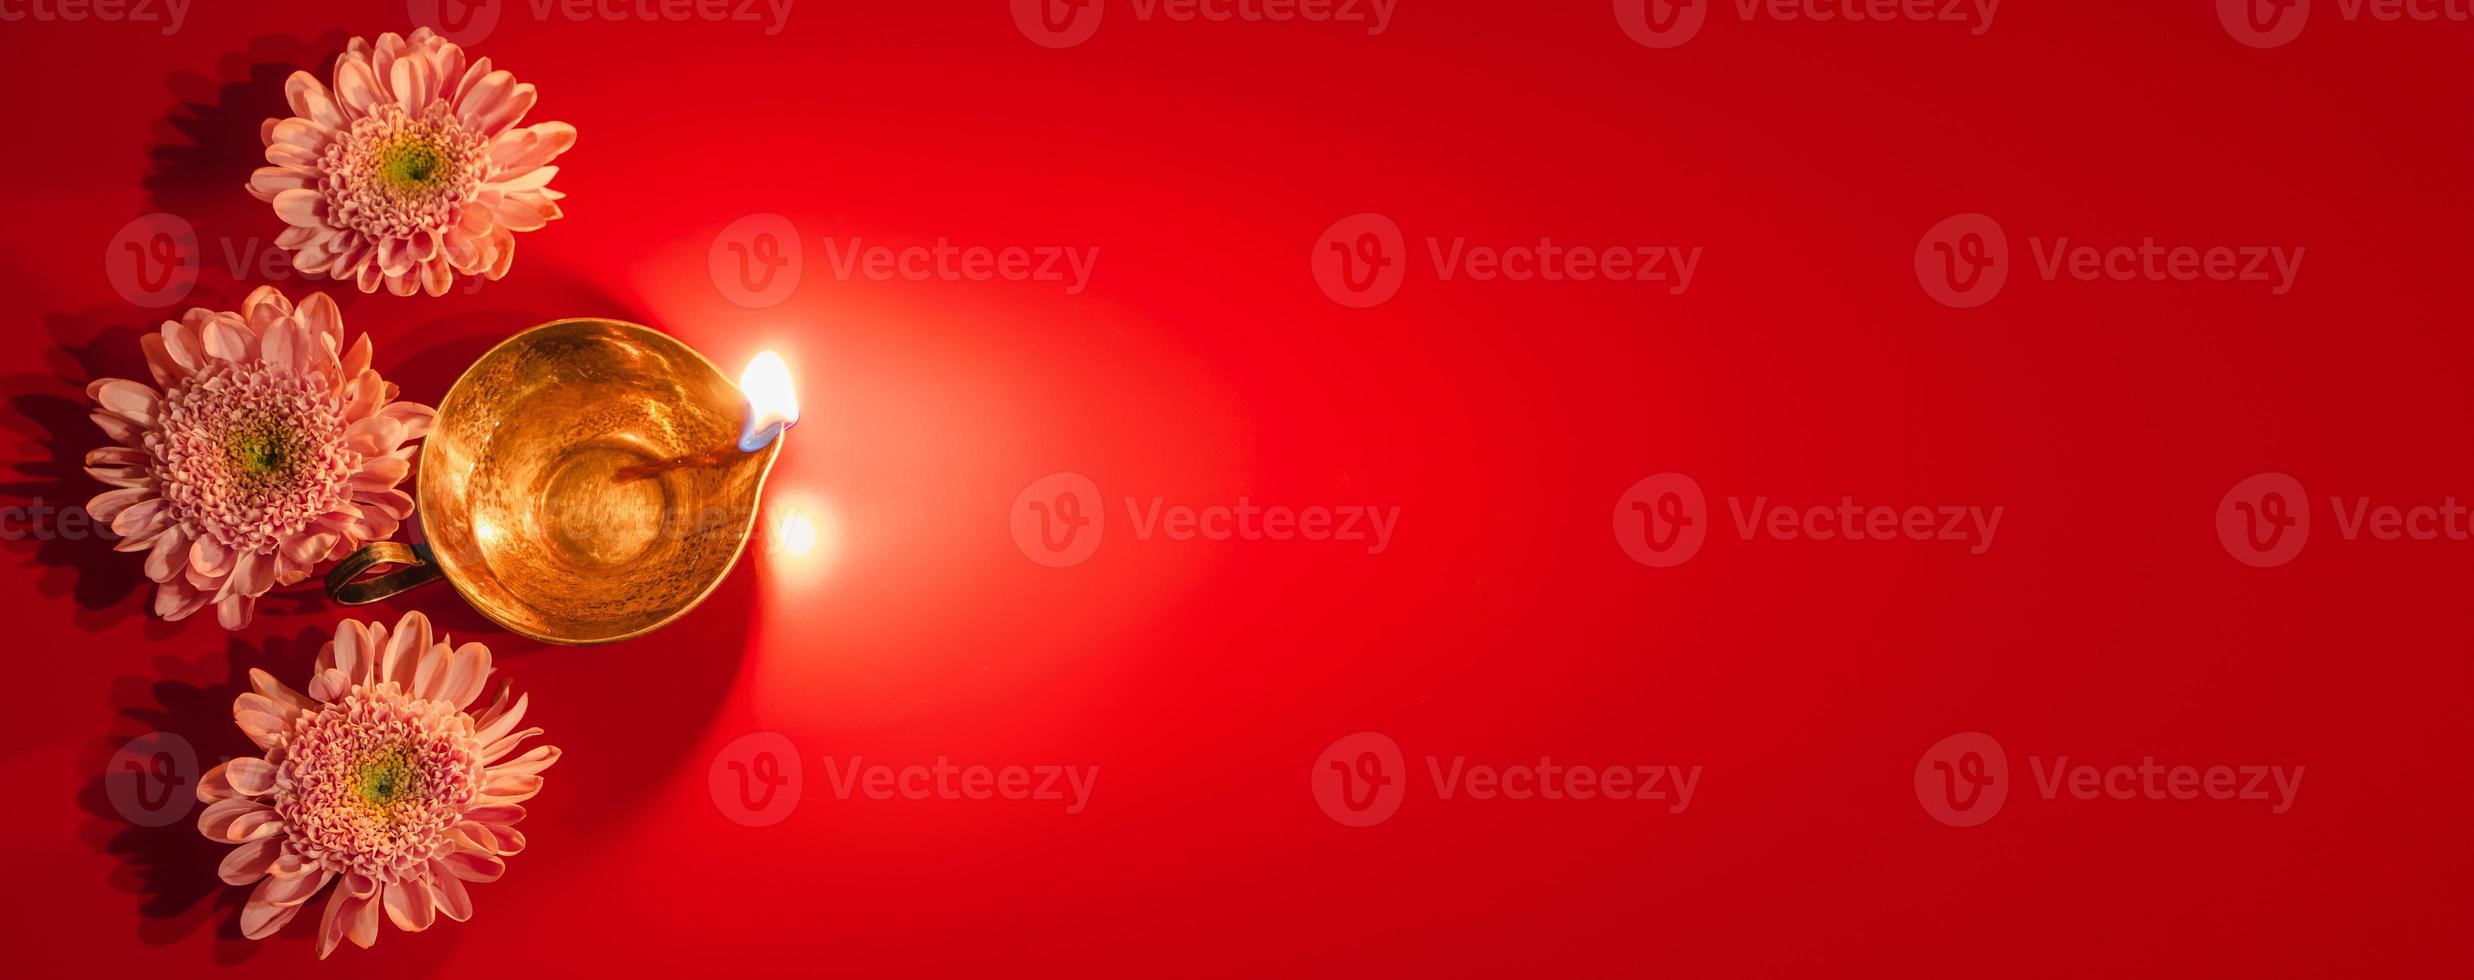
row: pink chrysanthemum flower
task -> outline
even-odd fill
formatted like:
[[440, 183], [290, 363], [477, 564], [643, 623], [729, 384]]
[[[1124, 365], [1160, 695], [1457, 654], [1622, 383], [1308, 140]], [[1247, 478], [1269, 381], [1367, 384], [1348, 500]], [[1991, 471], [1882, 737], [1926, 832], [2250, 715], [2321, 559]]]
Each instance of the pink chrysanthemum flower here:
[[543, 730], [517, 727], [528, 704], [504, 683], [485, 710], [471, 711], [491, 674], [491, 654], [478, 642], [452, 648], [421, 613], [411, 612], [394, 628], [345, 620], [321, 651], [307, 697], [254, 668], [251, 686], [233, 705], [236, 723], [266, 755], [235, 759], [204, 774], [198, 788], [201, 832], [211, 839], [240, 845], [221, 862], [220, 877], [231, 885], [257, 884], [239, 917], [244, 936], [259, 940], [275, 934], [332, 881], [338, 886], [324, 904], [316, 951], [323, 959], [345, 938], [366, 949], [376, 940], [380, 908], [403, 931], [423, 931], [440, 915], [462, 922], [473, 913], [465, 882], [494, 882], [526, 841], [515, 828], [561, 752], [549, 745], [514, 754], [519, 743]]
[[307, 71], [293, 73], [285, 85], [292, 118], [266, 120], [261, 129], [269, 166], [255, 170], [248, 188], [291, 226], [276, 239], [300, 272], [353, 281], [366, 294], [383, 284], [395, 295], [444, 294], [459, 274], [503, 278], [514, 256], [514, 232], [534, 230], [561, 216], [560, 193], [546, 187], [558, 168], [549, 164], [575, 142], [576, 130], [562, 121], [517, 126], [536, 101], [536, 90], [482, 58], [467, 68], [464, 50], [422, 27], [409, 37], [383, 33], [374, 44], [356, 37], [335, 64], [332, 90]]
[[398, 390], [370, 368], [373, 347], [365, 334], [346, 347], [338, 307], [322, 293], [312, 293], [297, 307], [271, 286], [251, 293], [239, 314], [195, 308], [141, 341], [155, 385], [120, 379], [95, 380], [87, 391], [99, 407], [92, 417], [117, 444], [87, 454], [87, 473], [116, 488], [91, 499], [88, 512], [121, 536], [115, 550], [146, 553], [144, 571], [158, 586], [153, 608], [166, 619], [182, 620], [211, 602], [226, 629], [246, 628], [260, 595], [305, 578], [318, 563], [342, 558], [368, 541], [389, 538], [414, 507], [413, 498], [398, 488], [435, 413], [427, 406], [394, 400]]

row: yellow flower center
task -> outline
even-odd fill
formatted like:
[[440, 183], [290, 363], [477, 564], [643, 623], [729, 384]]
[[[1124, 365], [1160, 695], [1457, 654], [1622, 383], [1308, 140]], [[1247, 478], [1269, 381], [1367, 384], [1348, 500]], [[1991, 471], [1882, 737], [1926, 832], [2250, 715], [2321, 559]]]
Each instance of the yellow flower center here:
[[256, 485], [288, 479], [292, 474], [295, 455], [293, 441], [282, 427], [270, 420], [232, 432], [226, 447], [226, 454], [241, 482]]
[[448, 167], [448, 156], [432, 141], [417, 137], [408, 137], [388, 146], [379, 153], [378, 174], [398, 191], [424, 191], [441, 181]]
[[357, 772], [358, 794], [362, 802], [371, 810], [387, 814], [406, 801], [422, 797], [420, 772], [400, 745], [361, 762]]

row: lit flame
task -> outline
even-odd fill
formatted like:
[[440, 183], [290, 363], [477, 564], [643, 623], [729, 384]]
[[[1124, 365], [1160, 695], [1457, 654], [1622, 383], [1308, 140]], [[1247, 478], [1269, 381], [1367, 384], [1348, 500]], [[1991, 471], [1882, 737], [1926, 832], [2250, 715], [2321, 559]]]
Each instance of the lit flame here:
[[746, 452], [756, 452], [770, 445], [781, 433], [799, 420], [798, 400], [787, 364], [774, 351], [764, 351], [754, 357], [743, 372], [738, 384], [748, 401], [747, 420], [739, 441], [739, 448]]

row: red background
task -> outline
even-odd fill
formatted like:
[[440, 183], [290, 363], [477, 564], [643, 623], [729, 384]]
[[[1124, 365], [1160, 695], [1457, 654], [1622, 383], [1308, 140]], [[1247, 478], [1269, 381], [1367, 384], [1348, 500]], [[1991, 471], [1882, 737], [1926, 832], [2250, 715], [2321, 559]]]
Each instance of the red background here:
[[[1604, 4], [1405, 3], [1381, 37], [1352, 24], [1143, 21], [1115, 0], [1089, 43], [1056, 51], [1026, 41], [1002, 5], [804, 3], [777, 37], [747, 23], [542, 22], [514, 1], [477, 51], [542, 88], [536, 113], [582, 131], [557, 180], [569, 217], [521, 238], [512, 276], [469, 296], [338, 296], [409, 398], [430, 402], [491, 342], [543, 319], [601, 313], [661, 325], [732, 367], [766, 346], [790, 357], [807, 409], [776, 470], [768, 522], [796, 510], [820, 531], [810, 554], [758, 549], [696, 613], [658, 635], [607, 648], [549, 648], [496, 630], [443, 590], [397, 599], [494, 648], [564, 752], [505, 880], [475, 888], [475, 919], [338, 951], [330, 968], [409, 974], [682, 966], [733, 973], [2400, 974], [2465, 970], [2464, 570], [2474, 542], [2343, 541], [2321, 502], [2310, 548], [2278, 569], [2238, 564], [2215, 537], [2219, 498], [2254, 472], [2289, 472], [2314, 493], [2411, 505], [2474, 492], [2464, 392], [2470, 24], [2348, 23], [2324, 8], [2291, 46], [2237, 45], [2207, 3], [2008, 1], [1981, 38], [1959, 25], [1742, 21], [1722, 3], [1699, 38], [1667, 51], [1629, 41]], [[193, 304], [229, 307], [257, 281], [225, 270], [220, 250], [281, 229], [241, 188], [290, 69], [326, 69], [346, 37], [408, 28], [401, 4], [199, 4], [173, 36], [134, 23], [0, 23], [12, 149], [3, 155], [6, 504], [83, 502], [84, 382], [143, 375], [135, 337], [165, 316], [116, 295], [102, 257], [116, 229], [152, 211], [190, 220], [208, 252]], [[113, 813], [101, 776], [116, 745], [146, 730], [178, 732], [211, 760], [247, 749], [228, 712], [251, 664], [293, 681], [342, 611], [307, 593], [271, 600], [247, 633], [151, 621], [138, 561], [99, 542], [7, 541], [11, 732], [1, 749], [11, 959], [40, 974], [308, 967], [309, 927], [249, 943], [193, 821], [140, 830]], [[1390, 821], [1358, 830], [1324, 817], [1306, 777], [1327, 744], [1381, 730], [1422, 762], [1703, 765], [1691, 808], [1607, 801], [1441, 801], [1421, 782]], [[1702, 245], [1694, 284], [1437, 281], [1419, 243], [1428, 235], [1479, 242]], [[2005, 507], [1994, 547], [1739, 539], [1726, 498]], [[2042, 281], [2025, 240], [2307, 247], [2290, 295], [2255, 284]], [[2028, 756], [2307, 767], [2290, 813], [2255, 802], [2040, 799]], [[1401, 508], [1388, 551], [1341, 543], [1136, 539], [1122, 498]], [[1098, 765], [1091, 803], [833, 798], [824, 759], [917, 763]], [[836, 279], [822, 240], [928, 244], [1098, 247], [1092, 284]], [[1399, 221], [1418, 267], [1388, 304], [1346, 310], [1319, 292], [1307, 256], [1330, 222], [1368, 210]], [[1710, 495], [1711, 540], [1681, 567], [1644, 568], [1611, 539], [1608, 514], [1628, 485], [1664, 470], [1691, 474]], [[1947, 828], [1921, 807], [1910, 776], [1928, 745], [1970, 729], [2000, 738], [2015, 770], [2007, 809], [1983, 827]], [[1015, 494], [1052, 471], [1087, 474], [1109, 497], [1106, 537], [1090, 562], [1058, 570], [1027, 561], [1007, 529]], [[1994, 214], [2012, 235], [2008, 289], [1972, 311], [1934, 303], [1911, 268], [1924, 229], [1968, 210]], [[725, 225], [770, 211], [803, 234], [806, 278], [788, 303], [751, 311], [716, 290], [706, 256]], [[730, 822], [706, 791], [717, 752], [754, 731], [780, 732], [802, 752], [806, 798], [775, 827]]]

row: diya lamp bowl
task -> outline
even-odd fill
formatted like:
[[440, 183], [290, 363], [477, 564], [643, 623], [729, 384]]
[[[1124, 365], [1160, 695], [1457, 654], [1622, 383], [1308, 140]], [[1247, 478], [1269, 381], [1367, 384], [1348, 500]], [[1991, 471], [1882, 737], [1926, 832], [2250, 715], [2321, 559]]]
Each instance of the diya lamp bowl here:
[[[347, 558], [326, 580], [330, 596], [345, 606], [375, 602], [442, 579], [484, 616], [515, 633], [556, 644], [599, 644], [641, 636], [679, 619], [712, 592], [735, 564], [753, 531], [762, 488], [779, 451], [785, 420], [761, 432], [748, 396], [698, 351], [657, 330], [612, 319], [557, 320], [517, 334], [482, 356], [447, 392], [420, 455], [415, 510], [426, 540], [420, 545], [374, 542]], [[362, 576], [389, 564], [401, 567], [369, 579]]]

